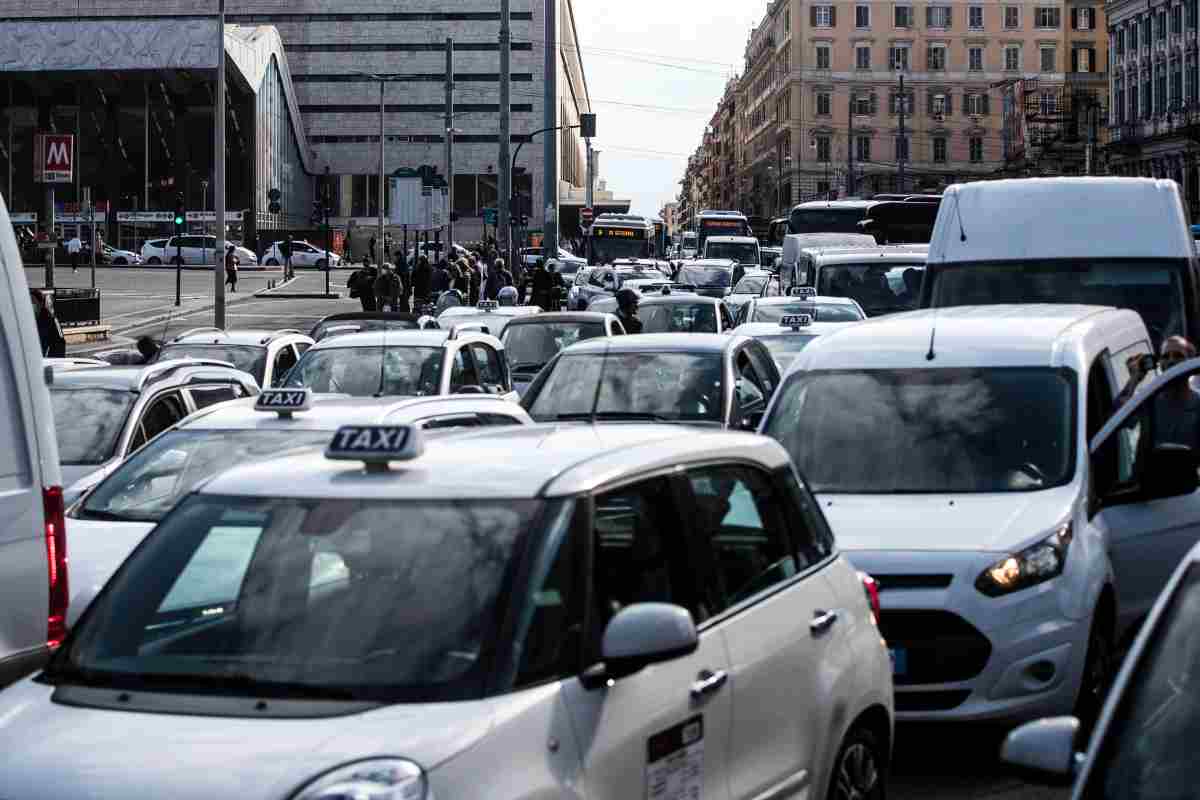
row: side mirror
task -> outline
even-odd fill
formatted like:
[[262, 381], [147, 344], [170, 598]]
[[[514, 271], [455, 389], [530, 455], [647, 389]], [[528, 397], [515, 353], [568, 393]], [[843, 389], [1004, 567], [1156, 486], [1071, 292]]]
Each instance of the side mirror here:
[[1194, 451], [1186, 445], [1170, 443], [1162, 443], [1154, 446], [1148, 455], [1141, 482], [1143, 489], [1143, 499], [1152, 500], [1186, 495], [1195, 492], [1200, 486], [1200, 477], [1196, 471], [1200, 464]]
[[608, 683], [632, 675], [650, 665], [668, 661], [693, 653], [698, 646], [698, 636], [690, 612], [676, 605], [664, 603], [637, 603], [620, 610], [608, 624], [603, 635], [601, 650], [602, 662], [587, 669], [580, 678], [586, 689], [598, 688]]
[[1075, 773], [1076, 743], [1080, 725], [1075, 717], [1054, 717], [1026, 723], [1008, 734], [1001, 749], [1001, 761], [1017, 768], [1026, 777], [1043, 784], [1064, 785], [1071, 783]]
[[486, 390], [481, 386], [477, 385], [464, 385], [456, 390], [455, 394], [487, 394]]

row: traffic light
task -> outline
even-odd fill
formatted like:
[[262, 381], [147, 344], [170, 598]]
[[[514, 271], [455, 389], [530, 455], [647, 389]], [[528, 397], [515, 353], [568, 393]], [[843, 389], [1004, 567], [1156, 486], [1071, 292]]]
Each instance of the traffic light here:
[[174, 230], [176, 235], [181, 235], [185, 232], [186, 218], [186, 209], [184, 195], [180, 193], [176, 195], [175, 207], [173, 219]]
[[279, 214], [281, 211], [280, 201], [282, 196], [280, 190], [273, 188], [268, 193], [268, 198], [269, 202], [268, 211], [272, 214]]

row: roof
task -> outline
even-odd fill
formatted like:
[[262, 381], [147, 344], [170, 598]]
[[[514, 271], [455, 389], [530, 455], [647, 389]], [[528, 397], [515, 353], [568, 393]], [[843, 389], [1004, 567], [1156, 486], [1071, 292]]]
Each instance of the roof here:
[[187, 331], [168, 340], [164, 345], [179, 344], [223, 344], [253, 346], [259, 347], [265, 345], [263, 340], [273, 337], [277, 334], [298, 335], [305, 335], [298, 331], [285, 331], [265, 329], [239, 329], [222, 331], [213, 329], [200, 329], [202, 330]]
[[138, 392], [147, 385], [159, 382], [179, 373], [189, 375], [198, 371], [215, 372], [223, 376], [237, 376], [243, 384], [257, 384], [253, 377], [236, 369], [230, 363], [201, 359], [182, 358], [160, 360], [148, 365], [124, 366], [99, 366], [54, 373], [53, 386], [67, 386], [75, 388], [91, 387]]
[[860, 210], [868, 208], [873, 205], [876, 201], [858, 199], [860, 200], [834, 200], [828, 201], [820, 200], [808, 201], [797, 205], [793, 209], [851, 209]]
[[830, 296], [814, 295], [809, 297], [785, 296], [755, 297], [756, 305], [760, 306], [767, 305], [787, 305], [799, 303], [812, 303], [833, 305], [858, 306], [857, 302], [851, 298], [839, 296]]
[[453, 413], [460, 404], [464, 411], [491, 408], [513, 411], [514, 416], [523, 417], [522, 409], [511, 401], [488, 395], [459, 395], [398, 398], [351, 397], [313, 393], [310, 398], [311, 408], [306, 411], [297, 411], [288, 419], [276, 413], [254, 410], [256, 398], [248, 398], [215, 405], [188, 418], [178, 427], [188, 430], [335, 430], [342, 425], [420, 418], [437, 413]]
[[442, 498], [501, 499], [568, 496], [588, 491], [622, 476], [664, 468], [688, 459], [729, 457], [757, 461], [772, 469], [788, 464], [786, 453], [775, 440], [750, 434], [715, 432], [665, 425], [560, 425], [549, 424], [496, 429], [453, 437], [453, 443], [430, 440], [423, 455], [409, 462], [395, 462], [387, 473], [369, 473], [353, 462], [331, 461], [313, 452], [252, 463], [220, 474], [199, 490], [206, 494], [245, 496], [346, 498], [351, 500]]
[[606, 320], [615, 318], [613, 314], [602, 312], [577, 311], [579, 312], [549, 312], [523, 316], [513, 320], [507, 325], [506, 330], [527, 325], [550, 324], [567, 322], [584, 323], [593, 322], [602, 323]]
[[369, 347], [380, 347], [385, 345], [389, 347], [442, 347], [450, 335], [450, 330], [425, 329], [427, 330], [401, 330], [356, 332], [323, 339], [312, 346], [312, 351], [340, 348]]
[[919, 249], [909, 248], [905, 249], [895, 246], [878, 246], [867, 248], [838, 248], [834, 249], [814, 248], [804, 248], [821, 265], [860, 263], [875, 261], [885, 264], [925, 264], [926, 254]]
[[739, 264], [735, 259], [713, 258], [702, 258], [690, 260], [681, 264], [679, 269], [683, 269], [694, 266], [715, 267], [721, 267], [733, 269]]
[[541, 309], [537, 306], [500, 306], [490, 309], [481, 309], [471, 306], [455, 306], [446, 309], [439, 314], [437, 318], [451, 317], [485, 316], [489, 315], [510, 316], [522, 316], [540, 313]]
[[[570, 355], [608, 352], [617, 353], [646, 352], [671, 352], [720, 353], [741, 342], [743, 338], [722, 334], [700, 333], [653, 333], [628, 335], [608, 338], [594, 338], [575, 343], [564, 349], [561, 353]], [[693, 297], [688, 296], [689, 301], [695, 302]]]
[[677, 291], [673, 289], [671, 294], [653, 293], [639, 295], [639, 306], [664, 305], [677, 304], [698, 305], [702, 304], [719, 305], [724, 301], [720, 298], [716, 298], [697, 294], [691, 291]]
[[[1177, 186], [1173, 181], [1141, 178], [1072, 177], [1001, 180], [952, 185], [946, 190], [931, 237], [928, 263], [1060, 258], [1194, 258], [1194, 248]], [[1078, 213], [1081, 208], [1088, 208], [1090, 213]]]
[[[1107, 331], [1124, 326], [1137, 331], [1140, 338], [1148, 338], [1138, 313], [1099, 306], [1055, 304], [968, 306], [924, 310], [872, 318], [821, 338], [821, 345], [805, 351], [793, 368], [816, 369], [896, 369], [995, 366], [1050, 366], [1063, 363], [1063, 353], [1074, 345], [1083, 346], [1086, 338], [1103, 326]], [[932, 337], [936, 359], [927, 360]]]
[[729, 242], [732, 243], [750, 243], [759, 244], [758, 240], [755, 236], [741, 235], [710, 235], [706, 238], [706, 242], [711, 243]]

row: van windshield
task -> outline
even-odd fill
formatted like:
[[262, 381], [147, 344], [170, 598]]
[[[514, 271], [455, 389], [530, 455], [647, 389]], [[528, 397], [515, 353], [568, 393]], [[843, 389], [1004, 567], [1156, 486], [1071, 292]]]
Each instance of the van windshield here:
[[732, 242], [716, 242], [711, 240], [706, 243], [705, 258], [730, 259], [742, 264], [750, 264], [759, 265], [760, 256], [758, 246], [754, 243]]
[[1006, 368], [936, 369], [795, 372], [785, 383], [763, 431], [783, 444], [815, 493], [965, 493], [1035, 491], [1067, 483], [1073, 474], [1074, 384], [1068, 371], [1046, 368]]
[[1141, 315], [1157, 347], [1164, 339], [1174, 335], [1187, 335], [1182, 272], [1186, 267], [1186, 261], [1118, 259], [1111, 260], [1056, 259], [1052, 260], [1017, 260], [948, 265], [932, 272], [929, 307], [1022, 303], [1088, 304], [1133, 309]]

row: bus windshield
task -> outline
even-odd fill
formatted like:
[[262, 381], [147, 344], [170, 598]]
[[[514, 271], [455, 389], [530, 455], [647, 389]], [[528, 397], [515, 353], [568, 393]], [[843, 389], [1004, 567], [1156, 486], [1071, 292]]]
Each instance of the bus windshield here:
[[628, 229], [609, 229], [594, 227], [592, 234], [589, 238], [589, 252], [588, 263], [592, 265], [608, 264], [618, 259], [631, 258], [651, 258], [651, 243], [645, 231]]
[[792, 210], [789, 221], [789, 232], [794, 234], [803, 233], [862, 233], [857, 223], [866, 218], [867, 212], [866, 207], [834, 208], [823, 207], [811, 208], [798, 207]]
[[698, 226], [699, 230], [698, 247], [702, 249], [707, 236], [753, 236], [752, 231], [747, 220], [743, 218], [729, 216], [706, 218], [702, 216], [699, 221]]

